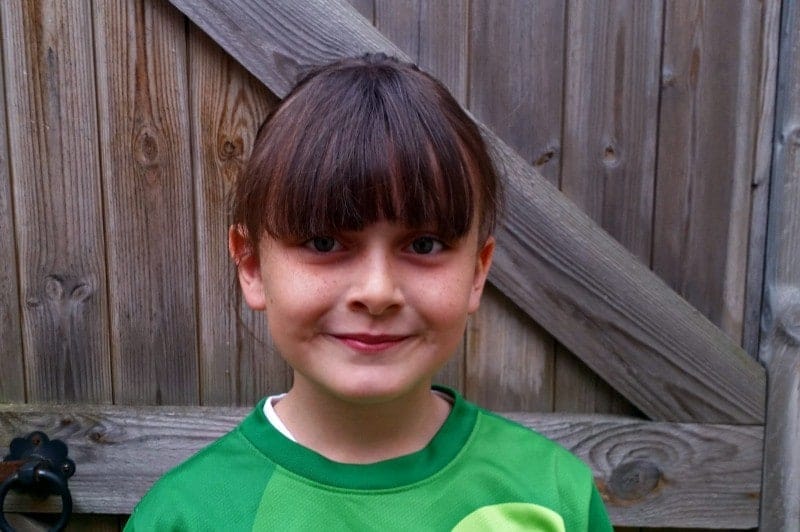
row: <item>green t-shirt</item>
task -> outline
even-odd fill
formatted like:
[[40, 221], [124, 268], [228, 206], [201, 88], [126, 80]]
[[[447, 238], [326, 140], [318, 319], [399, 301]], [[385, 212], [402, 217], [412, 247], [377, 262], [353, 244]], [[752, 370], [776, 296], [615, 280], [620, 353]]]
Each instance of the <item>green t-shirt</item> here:
[[388, 531], [393, 530], [470, 532], [479, 530], [608, 531], [612, 528], [588, 467], [559, 445], [526, 428], [475, 406], [450, 389], [439, 389], [454, 396], [453, 409], [439, 431], [424, 449], [412, 454], [372, 464], [362, 465], [335, 463], [281, 435], [263, 415], [263, 400], [235, 429], [165, 475], [138, 504], [126, 527], [125, 531], [209, 530]]

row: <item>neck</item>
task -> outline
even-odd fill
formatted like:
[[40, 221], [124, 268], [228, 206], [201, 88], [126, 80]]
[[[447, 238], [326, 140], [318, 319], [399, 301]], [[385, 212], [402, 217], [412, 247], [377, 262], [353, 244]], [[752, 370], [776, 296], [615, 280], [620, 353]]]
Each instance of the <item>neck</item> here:
[[276, 406], [276, 412], [283, 422], [299, 443], [334, 461], [360, 464], [376, 462], [412, 453], [424, 448], [437, 432], [449, 414], [450, 406], [446, 400], [432, 392], [427, 385], [395, 399], [371, 403], [350, 402], [323, 392], [297, 374], [294, 385], [287, 395]]

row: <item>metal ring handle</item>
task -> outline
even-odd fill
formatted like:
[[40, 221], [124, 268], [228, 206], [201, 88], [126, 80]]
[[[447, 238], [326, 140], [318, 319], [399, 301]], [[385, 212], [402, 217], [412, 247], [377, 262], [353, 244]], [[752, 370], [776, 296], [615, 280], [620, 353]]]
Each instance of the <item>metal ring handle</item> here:
[[[42, 467], [37, 467], [34, 474], [37, 480], [44, 480], [56, 487], [58, 493], [61, 497], [62, 505], [61, 513], [58, 521], [48, 530], [51, 532], [61, 532], [66, 526], [72, 512], [72, 499], [66, 481], [60, 476], [46, 468]], [[7, 478], [0, 486], [0, 531], [5, 532], [15, 532], [6, 519], [3, 508], [7, 494], [19, 480], [19, 473], [17, 472]]]

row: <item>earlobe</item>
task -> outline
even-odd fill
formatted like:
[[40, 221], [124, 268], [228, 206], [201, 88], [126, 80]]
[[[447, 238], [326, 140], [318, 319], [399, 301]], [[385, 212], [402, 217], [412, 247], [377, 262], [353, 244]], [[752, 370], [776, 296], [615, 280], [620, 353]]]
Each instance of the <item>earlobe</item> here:
[[260, 263], [247, 235], [246, 229], [239, 225], [232, 225], [229, 229], [229, 251], [232, 259], [236, 264], [239, 283], [246, 302], [253, 310], [265, 310], [265, 298], [263, 281], [260, 268]]
[[495, 240], [492, 236], [488, 237], [483, 246], [479, 251], [477, 257], [472, 289], [470, 296], [468, 311], [471, 314], [477, 311], [488, 274], [492, 263], [495, 246]]

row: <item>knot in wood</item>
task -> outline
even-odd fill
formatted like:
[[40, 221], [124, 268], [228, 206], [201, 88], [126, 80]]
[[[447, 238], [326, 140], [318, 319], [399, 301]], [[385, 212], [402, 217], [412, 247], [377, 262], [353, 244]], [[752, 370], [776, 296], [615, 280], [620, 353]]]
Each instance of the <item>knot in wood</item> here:
[[227, 138], [220, 144], [219, 153], [219, 158], [224, 161], [226, 161], [237, 158], [241, 155], [243, 142], [241, 138], [231, 139]]
[[65, 291], [64, 288], [64, 280], [56, 275], [50, 275], [45, 278], [44, 291], [47, 298], [52, 301], [58, 301], [63, 299]]
[[629, 501], [641, 499], [656, 489], [662, 477], [662, 472], [656, 464], [647, 460], [636, 460], [628, 462], [624, 462], [616, 467], [612, 473], [608, 485], [612, 496], [617, 499]]
[[783, 144], [792, 146], [796, 147], [800, 147], [800, 127], [795, 126], [780, 135], [780, 139]]
[[150, 167], [158, 165], [159, 151], [158, 134], [149, 127], [145, 126], [140, 129], [134, 139], [133, 152], [136, 159], [139, 164], [144, 167]]
[[550, 147], [548, 150], [543, 153], [537, 158], [534, 160], [533, 165], [539, 167], [544, 165], [547, 163], [555, 156], [556, 150]]
[[603, 155], [603, 163], [607, 166], [616, 166], [619, 161], [617, 153], [614, 147], [610, 144], [605, 147]]

